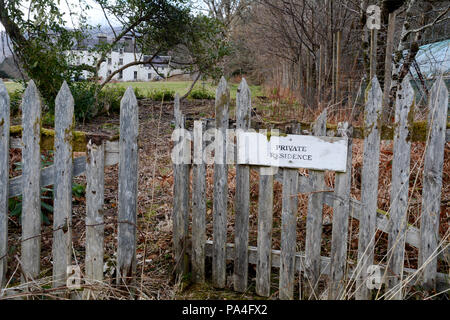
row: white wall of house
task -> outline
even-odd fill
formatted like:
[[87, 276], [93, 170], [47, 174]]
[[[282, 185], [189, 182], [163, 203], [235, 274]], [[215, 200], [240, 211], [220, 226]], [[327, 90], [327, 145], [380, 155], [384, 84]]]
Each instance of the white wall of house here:
[[[143, 55], [139, 53], [112, 51], [107, 57], [105, 61], [100, 65], [99, 75], [102, 79], [106, 79], [110, 74], [124, 65], [137, 61], [143, 61]], [[158, 77], [158, 75], [154, 69], [150, 66], [142, 65], [138, 65], [134, 66], [131, 66], [113, 76], [113, 80], [126, 82], [127, 81], [151, 81]], [[73, 57], [73, 63], [76, 65], [85, 64], [94, 66], [96, 59], [99, 55], [96, 53], [92, 53], [88, 51], [75, 50], [70, 53]], [[167, 66], [160, 66], [158, 69], [158, 73], [166, 78], [167, 76], [181, 74], [184, 72], [178, 69], [173, 69]], [[87, 78], [91, 75], [86, 71], [82, 73], [85, 78]]]

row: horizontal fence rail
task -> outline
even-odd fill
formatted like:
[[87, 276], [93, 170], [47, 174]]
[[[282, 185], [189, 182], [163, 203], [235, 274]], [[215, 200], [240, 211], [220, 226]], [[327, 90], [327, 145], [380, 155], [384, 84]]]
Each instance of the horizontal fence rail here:
[[[314, 124], [310, 122], [296, 121], [293, 120], [284, 122], [280, 121], [264, 121], [252, 118], [251, 121], [251, 127], [256, 128], [264, 128], [268, 126], [274, 129], [278, 129], [283, 132], [292, 132], [293, 128], [297, 126], [302, 128], [300, 134], [309, 135]], [[415, 122], [408, 122], [409, 138], [410, 142], [426, 142], [428, 138], [428, 130], [429, 126], [428, 121], [417, 121]], [[382, 124], [381, 129], [380, 140], [385, 141], [394, 140], [394, 134], [396, 126]], [[326, 130], [326, 136], [331, 137], [339, 136], [339, 129], [337, 125], [327, 123]], [[364, 127], [353, 126], [352, 129], [352, 133], [350, 137], [356, 139], [364, 139]], [[445, 142], [450, 142], [450, 122], [447, 121], [446, 125], [444, 126], [445, 138]], [[204, 119], [207, 124], [207, 128], [213, 127], [214, 119]], [[229, 120], [229, 129], [236, 129], [236, 122], [233, 120]], [[190, 117], [186, 117], [185, 121], [194, 121], [198, 119]], [[42, 137], [49, 139], [46, 135]]]

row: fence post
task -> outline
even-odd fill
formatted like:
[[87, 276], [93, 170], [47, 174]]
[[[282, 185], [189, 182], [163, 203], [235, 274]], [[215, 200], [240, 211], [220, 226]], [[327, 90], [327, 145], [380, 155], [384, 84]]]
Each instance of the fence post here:
[[331, 300], [336, 300], [342, 298], [345, 286], [344, 282], [346, 275], [347, 250], [348, 230], [349, 221], [351, 181], [352, 173], [352, 129], [347, 122], [338, 124], [338, 129], [339, 135], [348, 138], [348, 148], [346, 169], [345, 173], [336, 172], [335, 177], [335, 186], [334, 195], [338, 198], [334, 201], [333, 208], [332, 235], [331, 252], [329, 293], [328, 298]]
[[173, 226], [174, 232], [173, 236], [177, 275], [180, 276], [188, 272], [189, 262], [187, 252], [188, 220], [189, 214], [189, 164], [186, 163], [186, 157], [190, 157], [190, 145], [188, 145], [189, 141], [185, 129], [185, 118], [180, 109], [180, 98], [178, 94], [176, 94], [174, 104], [175, 130], [179, 131], [177, 135], [177, 139], [181, 137], [180, 147], [180, 153], [176, 155], [177, 161], [174, 166], [174, 193], [173, 216]]
[[296, 220], [298, 204], [298, 184], [299, 178], [298, 169], [285, 169], [283, 171], [282, 207], [282, 216], [281, 241], [279, 290], [279, 299], [284, 300], [292, 300], [294, 295], [295, 262], [296, 244], [296, 232], [297, 222]]
[[[324, 178], [326, 174], [322, 171], [310, 170], [309, 173], [311, 182], [316, 192], [309, 195], [308, 202], [308, 209], [306, 227], [305, 256], [304, 284], [305, 292], [305, 297], [311, 299], [311, 298], [318, 299], [319, 295], [317, 291], [320, 274], [320, 259], [321, 243], [322, 229], [323, 207], [323, 192], [326, 186]], [[314, 125], [313, 131], [315, 136], [326, 136], [327, 109], [325, 109], [319, 116]]]
[[22, 278], [23, 283], [27, 283], [29, 277], [34, 278], [38, 276], [40, 272], [41, 232], [41, 213], [40, 190], [40, 169], [41, 165], [40, 148], [41, 103], [39, 94], [36, 86], [33, 80], [30, 80], [22, 100], [22, 122], [23, 126], [22, 137], [22, 180], [23, 184], [22, 199], [22, 234], [21, 261], [24, 274]]
[[86, 242], [86, 279], [88, 283], [93, 284], [98, 281], [103, 281], [104, 242], [104, 220], [103, 216], [104, 194], [104, 143], [98, 146], [89, 141], [87, 148], [86, 173]]
[[120, 135], [119, 160], [118, 221], [118, 240], [117, 263], [117, 283], [126, 282], [133, 278], [136, 268], [136, 229], [137, 207], [138, 159], [138, 145], [137, 145], [139, 121], [138, 114], [138, 104], [132, 87], [128, 87], [121, 101], [120, 116]]
[[226, 153], [226, 129], [228, 128], [229, 116], [228, 112], [230, 97], [230, 91], [227, 83], [224, 77], [222, 77], [216, 90], [215, 111], [216, 133], [215, 142], [214, 189], [213, 212], [213, 238], [214, 242], [213, 249], [212, 275], [214, 287], [224, 288], [226, 283], [226, 251], [227, 229], [227, 203], [228, 191]]
[[[248, 240], [250, 193], [250, 167], [247, 165], [240, 165], [236, 164], [236, 185], [235, 208], [235, 249], [234, 272], [234, 290], [240, 292], [244, 292], [247, 290], [248, 276]], [[236, 104], [236, 129], [239, 131], [245, 131], [250, 128], [251, 118], [251, 93], [249, 88], [245, 79], [243, 79], [237, 91]], [[239, 134], [236, 138], [239, 139]]]
[[410, 161], [411, 142], [409, 138], [409, 124], [414, 121], [412, 108], [414, 103], [414, 92], [411, 86], [409, 77], [405, 77], [397, 94], [395, 116], [394, 148], [393, 152], [392, 173], [391, 192], [390, 197], [391, 201], [390, 212], [390, 225], [388, 245], [388, 266], [387, 271], [388, 287], [390, 291], [389, 295], [398, 300], [402, 300], [402, 285], [404, 261], [404, 257], [406, 234], [408, 222], [407, 215], [409, 199], [408, 195], [409, 191]]
[[192, 272], [194, 282], [201, 283], [205, 281], [205, 255], [206, 233], [206, 165], [203, 159], [203, 151], [205, 146], [205, 142], [203, 139], [203, 133], [206, 127], [206, 123], [202, 121], [194, 121], [194, 154], [193, 177], [193, 189], [192, 220]]
[[273, 218], [273, 181], [274, 177], [272, 172], [273, 168], [260, 167], [259, 174], [260, 174], [259, 187], [258, 218], [257, 251], [256, 287], [256, 291], [258, 295], [267, 297], [270, 296], [271, 275], [272, 259], [272, 240]]
[[427, 142], [423, 175], [423, 186], [419, 257], [419, 268], [423, 268], [423, 275], [422, 284], [427, 289], [435, 289], [436, 285], [437, 261], [438, 249], [440, 210], [441, 199], [442, 179], [446, 133], [446, 127], [448, 108], [448, 91], [442, 76], [434, 83], [430, 93], [428, 122], [429, 130], [429, 138]]
[[5, 275], [6, 275], [8, 252], [8, 198], [9, 189], [8, 191], [9, 179], [9, 145], [10, 123], [10, 100], [6, 88], [1, 79], [0, 80], [0, 185], [3, 185], [0, 189], [0, 291], [6, 283]]
[[64, 286], [66, 282], [67, 272], [67, 268], [71, 263], [72, 217], [72, 153], [73, 149], [72, 144], [73, 136], [72, 132], [74, 123], [74, 101], [69, 88], [66, 82], [64, 82], [55, 100], [55, 128], [54, 157], [55, 173], [54, 196], [53, 241], [53, 288]]
[[373, 264], [376, 226], [379, 167], [380, 140], [382, 109], [382, 92], [378, 81], [375, 76], [370, 83], [365, 109], [364, 146], [363, 165], [361, 183], [361, 197], [362, 207], [359, 228], [358, 259], [356, 289], [356, 299], [361, 300], [367, 300], [371, 297], [369, 289], [366, 285], [367, 270], [369, 266]]

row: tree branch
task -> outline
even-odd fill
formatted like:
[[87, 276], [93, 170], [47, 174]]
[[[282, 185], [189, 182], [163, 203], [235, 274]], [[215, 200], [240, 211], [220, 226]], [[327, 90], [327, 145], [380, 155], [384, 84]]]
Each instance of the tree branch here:
[[446, 17], [446, 18], [439, 21], [439, 19], [440, 19], [447, 14], [450, 10], [450, 6], [448, 6], [445, 11], [442, 12], [435, 20], [428, 24], [416, 29], [407, 31], [404, 35], [404, 37], [406, 37], [410, 35], [412, 33], [416, 33], [421, 32], [426, 29], [436, 24], [447, 20], [450, 19], [450, 17]]
[[195, 85], [200, 78], [201, 76], [201, 72], [198, 72], [198, 74], [193, 82], [190, 87], [187, 93], [180, 98], [182, 100], [183, 100], [188, 97]]

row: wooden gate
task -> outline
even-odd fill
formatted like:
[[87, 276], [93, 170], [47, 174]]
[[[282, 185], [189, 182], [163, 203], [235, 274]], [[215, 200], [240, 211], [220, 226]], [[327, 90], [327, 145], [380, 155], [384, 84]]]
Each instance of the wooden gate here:
[[[308, 176], [300, 175], [297, 169], [280, 168], [281, 173], [275, 175], [267, 174], [268, 167], [254, 167], [236, 164], [236, 174], [234, 243], [227, 243], [227, 217], [230, 213], [227, 204], [228, 191], [227, 186], [229, 152], [234, 148], [228, 139], [230, 91], [223, 77], [217, 88], [215, 106], [215, 128], [214, 157], [213, 228], [212, 241], [206, 239], [206, 176], [207, 164], [202, 156], [206, 146], [204, 131], [211, 126], [211, 122], [195, 121], [193, 131], [185, 130], [185, 120], [180, 108], [180, 101], [176, 99], [174, 113], [177, 132], [173, 138], [176, 142], [175, 154], [185, 161], [174, 164], [174, 223], [173, 236], [177, 274], [182, 275], [188, 273], [190, 264], [194, 282], [205, 282], [205, 259], [212, 256], [212, 284], [219, 289], [227, 285], [227, 261], [234, 261], [233, 286], [235, 291], [244, 292], [249, 288], [248, 271], [249, 264], [256, 265], [256, 294], [267, 297], [277, 291], [279, 299], [294, 299], [295, 274], [299, 273], [300, 297], [308, 299], [371, 299], [373, 288], [382, 283], [386, 286], [382, 297], [386, 299], [403, 299], [406, 287], [418, 283], [428, 289], [449, 288], [448, 275], [437, 272], [437, 262], [448, 254], [448, 231], [444, 239], [439, 239], [439, 222], [441, 202], [442, 176], [447, 121], [448, 91], [442, 79], [437, 80], [432, 88], [428, 108], [428, 128], [424, 139], [427, 143], [424, 159], [422, 202], [420, 230], [408, 224], [407, 213], [409, 203], [408, 188], [410, 177], [410, 160], [411, 142], [420, 139], [413, 128], [417, 125], [413, 122], [414, 93], [408, 80], [404, 80], [396, 102], [395, 127], [381, 128], [382, 91], [376, 78], [371, 81], [366, 96], [364, 127], [358, 129], [358, 134], [346, 123], [340, 123], [337, 130], [327, 130], [327, 111], [323, 112], [313, 125], [312, 134], [319, 136], [336, 135], [348, 138], [347, 172], [335, 174], [334, 190], [327, 190], [323, 171], [309, 170]], [[394, 139], [390, 210], [386, 214], [377, 208], [380, 144], [382, 139]], [[249, 170], [260, 171], [259, 186], [257, 247], [249, 247]], [[350, 196], [352, 173], [352, 148], [353, 136], [364, 139], [363, 165], [361, 175], [361, 202]], [[251, 93], [244, 79], [237, 90], [236, 105], [236, 129], [246, 130], [250, 129], [251, 107]], [[281, 250], [272, 250], [272, 232], [274, 180], [282, 182]], [[298, 193], [308, 193], [308, 210], [306, 222], [305, 252], [297, 252], [296, 247]], [[324, 204], [333, 207], [331, 256], [321, 256], [322, 218]], [[347, 260], [349, 217], [359, 220], [358, 259], [353, 263]], [[379, 265], [374, 265], [375, 234], [378, 229], [389, 234], [388, 253]], [[419, 269], [404, 268], [405, 244], [419, 248]], [[279, 268], [278, 290], [271, 289], [272, 268]], [[293, 124], [293, 133], [301, 133], [303, 128], [298, 124]], [[190, 197], [192, 180], [192, 202]]]

